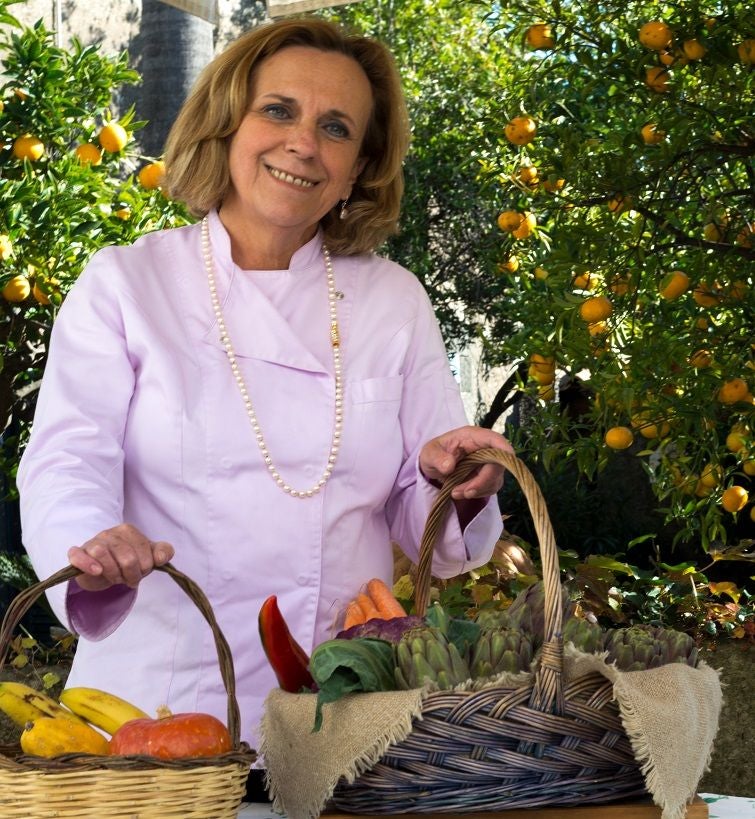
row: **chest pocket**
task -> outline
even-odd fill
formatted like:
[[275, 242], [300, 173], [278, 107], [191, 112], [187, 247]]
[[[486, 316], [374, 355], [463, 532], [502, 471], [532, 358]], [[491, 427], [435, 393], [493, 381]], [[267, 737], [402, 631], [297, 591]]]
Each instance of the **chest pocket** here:
[[402, 461], [403, 445], [399, 417], [403, 387], [403, 377], [399, 375], [372, 378], [353, 381], [345, 386], [344, 437], [342, 444], [348, 455], [344, 462], [348, 465], [348, 473], [345, 477], [349, 484], [356, 487], [366, 484], [378, 485], [388, 493], [393, 484]]

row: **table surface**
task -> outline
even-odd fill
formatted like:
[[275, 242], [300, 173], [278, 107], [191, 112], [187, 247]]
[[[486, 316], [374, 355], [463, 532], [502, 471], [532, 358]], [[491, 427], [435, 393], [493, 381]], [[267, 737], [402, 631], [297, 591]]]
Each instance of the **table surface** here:
[[[709, 819], [755, 819], [755, 798], [729, 796], [703, 793], [699, 795], [708, 805]], [[281, 815], [274, 812], [269, 804], [255, 803], [251, 804], [243, 804], [238, 815], [238, 819], [280, 819]], [[539, 811], [531, 810], [533, 819], [538, 815]]]

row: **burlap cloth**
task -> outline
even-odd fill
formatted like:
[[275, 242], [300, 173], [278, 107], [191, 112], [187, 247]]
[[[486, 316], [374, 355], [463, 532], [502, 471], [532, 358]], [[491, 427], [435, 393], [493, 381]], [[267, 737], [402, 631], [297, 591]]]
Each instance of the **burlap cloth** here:
[[[413, 719], [421, 719], [422, 701], [431, 689], [348, 695], [339, 701], [324, 706], [322, 730], [313, 734], [316, 698], [313, 694], [295, 695], [274, 688], [267, 697], [261, 727], [260, 751], [265, 760], [268, 786], [274, 809], [293, 819], [312, 819], [321, 813], [341, 777], [350, 783], [379, 760], [390, 744], [399, 742], [409, 734]], [[662, 810], [662, 819], [683, 819], [687, 805], [695, 795], [698, 783], [709, 764], [723, 697], [718, 672], [701, 662], [695, 669], [678, 662], [646, 671], [622, 672], [604, 662], [602, 656], [583, 654], [569, 645], [565, 649], [564, 677], [571, 680], [595, 670], [612, 681], [623, 724], [653, 800]], [[528, 685], [532, 675], [517, 675], [515, 685]]]

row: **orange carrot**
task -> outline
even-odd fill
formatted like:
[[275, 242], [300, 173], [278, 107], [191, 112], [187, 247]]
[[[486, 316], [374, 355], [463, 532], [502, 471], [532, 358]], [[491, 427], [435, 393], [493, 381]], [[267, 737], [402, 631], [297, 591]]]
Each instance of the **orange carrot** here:
[[356, 598], [356, 601], [363, 613], [365, 621], [375, 618], [381, 617], [381, 614], [369, 596], [363, 593], [359, 593]]
[[354, 600], [348, 604], [343, 625], [343, 629], [347, 629], [355, 625], [363, 623], [365, 619], [363, 611], [357, 602]]
[[373, 578], [368, 582], [366, 587], [367, 593], [378, 611], [380, 617], [387, 619], [406, 616], [406, 612], [385, 582], [378, 578]]

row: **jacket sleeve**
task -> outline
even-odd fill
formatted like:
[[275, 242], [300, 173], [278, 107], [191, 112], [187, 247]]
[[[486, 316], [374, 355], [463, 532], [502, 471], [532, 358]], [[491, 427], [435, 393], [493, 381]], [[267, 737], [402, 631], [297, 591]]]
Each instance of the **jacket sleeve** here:
[[[21, 460], [17, 478], [20, 500], [23, 541], [38, 577], [45, 578], [68, 564], [67, 551], [72, 545], [80, 545], [100, 531], [123, 522], [123, 435], [136, 376], [129, 354], [120, 301], [111, 282], [114, 247], [96, 253], [67, 296], [54, 323], [43, 380], [38, 399], [30, 439]], [[97, 594], [98, 616], [110, 621], [109, 630], [124, 618], [135, 594], [123, 586], [99, 593], [82, 592], [72, 581], [67, 588], [61, 585], [50, 590], [48, 597], [56, 616], [72, 630], [81, 630], [82, 622], [72, 624], [66, 600], [75, 600], [75, 607], [84, 610]], [[104, 623], [92, 623], [97, 631]]]
[[[400, 415], [400, 421], [404, 445], [404, 460], [387, 506], [391, 535], [410, 559], [416, 563], [419, 557], [418, 550], [427, 517], [438, 491], [422, 474], [419, 468], [419, 453], [425, 443], [436, 436], [469, 423], [462, 402], [459, 388], [453, 377], [441, 333], [431, 304], [425, 292], [417, 281], [415, 318], [408, 334]], [[436, 577], [451, 577], [481, 565], [490, 559], [496, 541], [502, 531], [502, 519], [496, 497], [490, 497], [481, 510], [462, 531], [455, 510], [451, 510], [435, 544], [432, 568]]]

